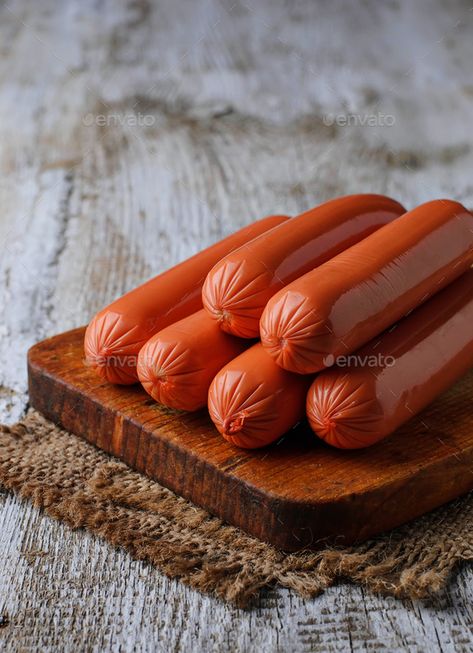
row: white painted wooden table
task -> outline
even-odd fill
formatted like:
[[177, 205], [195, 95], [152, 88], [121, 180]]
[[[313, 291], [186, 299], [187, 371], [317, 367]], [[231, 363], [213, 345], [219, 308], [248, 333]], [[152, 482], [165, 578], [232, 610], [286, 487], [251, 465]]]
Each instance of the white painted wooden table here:
[[[0, 1], [0, 419], [13, 423], [27, 406], [25, 356], [27, 348], [40, 338], [83, 324], [100, 307], [138, 283], [247, 222], [270, 212], [296, 213], [334, 195], [362, 191], [390, 193], [410, 206], [431, 198], [449, 195], [473, 207], [472, 147], [473, 103], [473, 12], [468, 1], [376, 2], [265, 2], [169, 0], [151, 5], [145, 0], [92, 2]], [[347, 650], [472, 651], [473, 569], [462, 571], [444, 601], [426, 605], [367, 595], [359, 587], [341, 586], [310, 602], [286, 590], [264, 594], [255, 610], [245, 613], [194, 592], [83, 532], [71, 532], [5, 492], [0, 495], [0, 640], [7, 651], [82, 651], [343, 651]]]

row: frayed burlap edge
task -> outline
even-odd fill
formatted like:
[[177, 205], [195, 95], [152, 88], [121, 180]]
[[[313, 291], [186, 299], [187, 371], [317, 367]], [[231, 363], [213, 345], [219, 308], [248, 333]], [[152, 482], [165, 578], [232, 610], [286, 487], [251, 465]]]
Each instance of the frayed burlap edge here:
[[66, 523], [73, 528], [85, 528], [114, 545], [124, 547], [134, 558], [147, 561], [171, 577], [180, 579], [195, 588], [245, 607], [261, 588], [274, 584], [292, 589], [305, 596], [315, 596], [339, 580], [349, 580], [376, 592], [403, 598], [425, 598], [443, 591], [458, 562], [473, 559], [473, 494], [454, 502], [389, 534], [350, 548], [326, 548], [321, 551], [286, 554], [224, 523], [78, 438], [64, 431], [33, 410], [23, 420], [12, 427], [0, 426], [0, 484], [30, 500], [50, 516]]

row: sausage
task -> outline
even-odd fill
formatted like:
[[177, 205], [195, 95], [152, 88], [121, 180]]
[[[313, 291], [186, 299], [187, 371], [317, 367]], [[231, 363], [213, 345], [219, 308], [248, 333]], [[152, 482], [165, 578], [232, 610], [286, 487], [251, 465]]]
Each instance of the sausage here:
[[100, 377], [113, 383], [124, 384], [132, 384], [138, 381], [136, 369], [138, 352], [150, 337], [165, 327], [202, 308], [201, 291], [206, 274], [217, 261], [234, 249], [287, 220], [287, 216], [276, 216], [267, 217], [249, 225], [138, 287], [118, 299], [102, 310], [93, 318], [86, 331], [84, 344], [86, 364], [94, 368]]
[[396, 201], [382, 195], [362, 194], [337, 198], [312, 209], [294, 218], [227, 255], [212, 268], [205, 281], [203, 289], [203, 305], [210, 315], [219, 322], [223, 330], [241, 337], [254, 338], [259, 336], [259, 320], [267, 302], [283, 286], [324, 262], [405, 212], [404, 208]]
[[469, 271], [402, 320], [398, 325], [373, 340], [346, 361], [350, 363], [347, 367], [334, 367], [318, 375], [309, 390], [307, 397], [307, 414], [311, 427], [318, 436], [333, 446], [345, 449], [363, 448], [381, 440], [418, 413], [470, 369], [473, 365], [473, 271]]
[[139, 351], [137, 370], [138, 376], [144, 388], [155, 400], [169, 407], [182, 410], [193, 411], [206, 406], [209, 386], [213, 378], [224, 365], [244, 351], [251, 343], [224, 333], [202, 308], [201, 310], [167, 327], [156, 334]]
[[278, 439], [283, 435], [304, 417], [306, 394], [312, 378], [293, 374], [279, 367], [258, 343], [231, 361], [216, 375], [209, 389], [208, 406], [210, 416], [218, 430], [227, 441], [239, 447], [251, 449], [264, 446]]
[[314, 373], [324, 368], [333, 357], [351, 353], [400, 319], [407, 313], [466, 271], [473, 262], [473, 215], [460, 204], [449, 200], [438, 200], [425, 203], [385, 226], [316, 269], [299, 278], [271, 298], [264, 311], [260, 322], [261, 340], [268, 353], [285, 369], [300, 373]]

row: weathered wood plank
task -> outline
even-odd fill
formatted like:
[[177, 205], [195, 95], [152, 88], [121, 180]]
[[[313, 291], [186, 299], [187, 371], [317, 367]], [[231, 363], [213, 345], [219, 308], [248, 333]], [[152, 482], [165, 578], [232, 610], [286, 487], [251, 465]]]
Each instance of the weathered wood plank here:
[[[0, 3], [0, 243], [0, 420], [15, 421], [26, 405], [25, 350], [38, 339], [84, 323], [95, 310], [128, 288], [258, 215], [272, 211], [295, 213], [331, 195], [362, 190], [391, 193], [408, 205], [447, 194], [473, 206], [471, 129], [472, 119], [472, 14], [468, 3], [457, 1], [333, 3], [205, 2], [65, 2], [16, 0]], [[0, 628], [0, 641], [11, 650], [222, 650], [424, 650], [465, 651], [472, 647], [473, 572], [467, 569], [451, 588], [444, 605], [423, 606], [366, 596], [359, 588], [337, 587], [315, 601], [305, 601], [288, 592], [268, 593], [254, 612], [242, 613], [166, 580], [151, 568], [101, 544], [85, 533], [72, 533], [10, 495], [1, 495], [0, 614], [7, 613], [11, 623]], [[382, 124], [380, 113], [394, 117], [393, 125]], [[151, 124], [136, 124], [140, 110]]]

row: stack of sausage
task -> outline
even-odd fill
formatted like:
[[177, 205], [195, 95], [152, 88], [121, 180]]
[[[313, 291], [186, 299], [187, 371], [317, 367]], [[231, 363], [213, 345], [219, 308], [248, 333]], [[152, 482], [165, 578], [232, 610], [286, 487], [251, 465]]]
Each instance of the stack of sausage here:
[[99, 312], [89, 324], [85, 338], [86, 360], [105, 381], [121, 384], [140, 383], [156, 401], [176, 409], [192, 411], [206, 406], [218, 431], [232, 444], [246, 448], [262, 447], [278, 439], [307, 416], [311, 428], [323, 441], [340, 448], [362, 448], [381, 440], [419, 412], [473, 366], [473, 215], [455, 200], [432, 200], [408, 212], [397, 202], [381, 195], [365, 194], [336, 198], [298, 216], [270, 216], [250, 225], [130, 292]]

